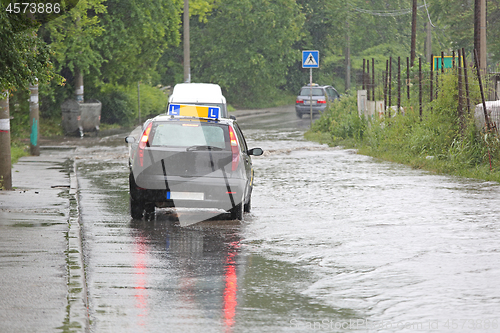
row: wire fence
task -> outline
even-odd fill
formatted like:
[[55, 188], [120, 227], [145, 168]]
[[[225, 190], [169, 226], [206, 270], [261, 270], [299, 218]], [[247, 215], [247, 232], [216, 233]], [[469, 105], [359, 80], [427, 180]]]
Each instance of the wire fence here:
[[457, 115], [461, 121], [471, 113], [475, 114], [476, 120], [483, 124], [489, 130], [500, 127], [500, 102], [491, 102], [500, 100], [500, 73], [487, 73], [479, 68], [475, 54], [467, 55], [462, 48], [450, 56], [446, 56], [442, 52], [440, 56], [431, 56], [432, 62], [423, 64], [421, 57], [412, 67], [409, 58], [404, 59], [400, 57], [386, 59], [385, 69], [380, 70], [380, 64], [376, 64], [374, 59], [363, 59], [363, 71], [356, 76], [356, 82], [365, 96], [366, 105], [364, 111], [367, 116], [373, 116], [377, 113], [381, 116], [391, 116], [399, 112], [404, 113], [405, 107], [417, 107], [421, 118], [427, 110], [432, 110], [431, 102], [437, 99], [441, 94], [449, 91], [441, 82], [445, 75], [452, 74], [455, 78], [456, 89]]

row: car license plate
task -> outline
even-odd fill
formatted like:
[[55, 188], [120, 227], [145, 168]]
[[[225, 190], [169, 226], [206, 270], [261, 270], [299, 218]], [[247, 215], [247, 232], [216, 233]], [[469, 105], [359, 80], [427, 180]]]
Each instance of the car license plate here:
[[177, 200], [204, 200], [204, 193], [198, 192], [167, 192], [166, 197], [168, 198], [166, 199]]
[[310, 104], [315, 105], [316, 103], [316, 101], [311, 101], [313, 102], [309, 101], [304, 101], [304, 104], [307, 105], [312, 105]]

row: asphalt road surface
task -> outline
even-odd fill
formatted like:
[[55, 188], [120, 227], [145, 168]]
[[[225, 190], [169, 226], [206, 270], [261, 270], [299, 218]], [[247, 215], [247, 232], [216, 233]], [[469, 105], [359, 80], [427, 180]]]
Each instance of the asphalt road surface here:
[[292, 106], [258, 113], [239, 111], [238, 120], [245, 134], [250, 148], [261, 146], [267, 153], [253, 159], [255, 170], [255, 185], [252, 198], [252, 211], [240, 222], [221, 216], [210, 221], [198, 222], [196, 211], [158, 209], [154, 221], [134, 220], [129, 216], [127, 149], [122, 134], [101, 138], [84, 138], [72, 154], [78, 187], [76, 193], [85, 277], [85, 296], [89, 316], [88, 331], [93, 332], [376, 332], [497, 332], [500, 328], [500, 289], [497, 281], [500, 274], [499, 227], [500, 185], [496, 183], [433, 174], [359, 155], [355, 151], [329, 147], [303, 140], [303, 132], [309, 128], [309, 119], [297, 120]]

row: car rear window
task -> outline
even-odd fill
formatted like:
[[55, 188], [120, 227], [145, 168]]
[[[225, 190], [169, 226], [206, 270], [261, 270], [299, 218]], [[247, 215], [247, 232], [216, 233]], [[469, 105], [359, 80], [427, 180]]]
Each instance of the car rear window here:
[[203, 146], [211, 146], [226, 149], [229, 135], [226, 135], [227, 130], [227, 126], [212, 123], [194, 122], [170, 122], [166, 123], [159, 123], [154, 129], [150, 143], [153, 146], [169, 146], [180, 147]]
[[[321, 88], [312, 88], [312, 96], [324, 96], [324, 92], [323, 91]], [[300, 94], [302, 96], [310, 96], [311, 94], [311, 88], [305, 87], [301, 89]]]

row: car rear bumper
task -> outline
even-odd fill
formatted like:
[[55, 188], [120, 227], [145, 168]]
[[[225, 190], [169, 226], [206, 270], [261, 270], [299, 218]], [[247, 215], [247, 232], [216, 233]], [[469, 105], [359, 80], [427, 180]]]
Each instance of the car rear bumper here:
[[[299, 114], [310, 114], [311, 106], [307, 105], [297, 105], [296, 103], [295, 107], [296, 113]], [[313, 104], [312, 109], [313, 114], [317, 114], [321, 113], [326, 109], [326, 105], [317, 106], [314, 105]]]
[[155, 203], [156, 206], [165, 207], [202, 208], [214, 208], [228, 210], [241, 203], [244, 197], [244, 192], [246, 189], [246, 180], [235, 178], [215, 178], [201, 177], [197, 178], [193, 177], [190, 178], [169, 176], [166, 183], [164, 177], [160, 180], [155, 177], [147, 177], [150, 179], [139, 178], [137, 183], [144, 187], [131, 186], [131, 195], [133, 199], [146, 203]]

